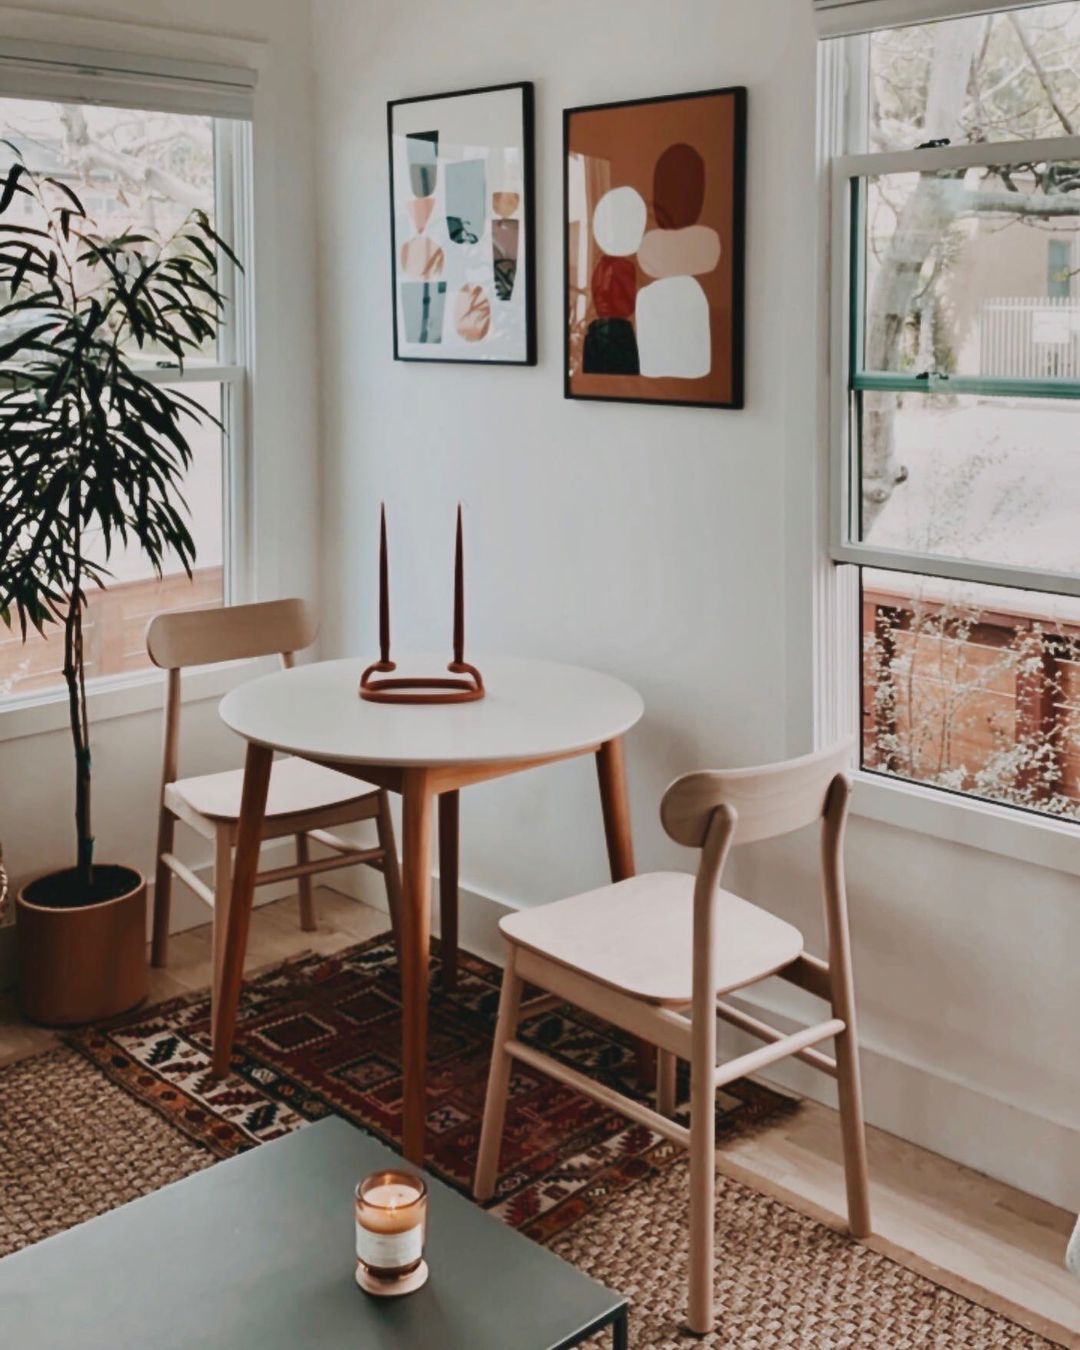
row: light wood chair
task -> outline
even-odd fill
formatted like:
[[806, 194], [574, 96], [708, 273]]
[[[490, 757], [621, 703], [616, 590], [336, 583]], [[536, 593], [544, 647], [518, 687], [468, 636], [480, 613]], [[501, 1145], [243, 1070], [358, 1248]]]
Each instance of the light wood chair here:
[[[254, 604], [166, 613], [154, 617], [147, 631], [147, 648], [152, 661], [167, 672], [162, 779], [157, 848], [152, 949], [153, 966], [167, 964], [172, 878], [177, 877], [213, 909], [214, 992], [216, 997], [232, 884], [232, 856], [241, 804], [243, 769], [183, 779], [177, 778], [181, 669], [188, 667], [277, 654], [286, 668], [293, 666], [295, 653], [313, 643], [318, 629], [313, 610], [299, 598]], [[358, 780], [298, 758], [283, 758], [273, 762], [262, 840], [294, 836], [297, 862], [257, 873], [255, 885], [297, 879], [302, 930], [316, 930], [313, 877], [324, 872], [363, 863], [383, 871], [394, 936], [397, 941], [401, 881], [386, 793], [365, 788]], [[214, 844], [213, 885], [207, 884], [174, 854], [174, 831], [178, 819]], [[376, 823], [378, 847], [360, 848], [330, 832], [329, 828], [371, 819]], [[331, 852], [314, 860], [309, 850], [313, 841]]]
[[[869, 1235], [871, 1227], [842, 848], [851, 785], [843, 770], [850, 759], [850, 743], [798, 759], [756, 769], [690, 773], [670, 785], [661, 804], [661, 820], [671, 839], [702, 850], [696, 876], [670, 872], [647, 874], [504, 918], [499, 924], [508, 946], [475, 1179], [475, 1196], [484, 1201], [494, 1193], [512, 1062], [517, 1060], [588, 1095], [691, 1150], [689, 1328], [700, 1335], [713, 1329], [715, 1089], [793, 1055], [838, 1080], [849, 1227], [857, 1238]], [[660, 1052], [656, 1111], [524, 1044], [515, 1037], [526, 983], [545, 992], [524, 1010], [566, 1000], [654, 1044]], [[718, 886], [730, 847], [790, 833], [819, 820], [828, 961], [808, 955], [798, 929]], [[776, 974], [830, 1003], [831, 1016], [794, 1034], [783, 1033], [723, 1000], [724, 995]], [[717, 1066], [717, 1016], [767, 1044]], [[690, 1128], [673, 1121], [676, 1058], [690, 1061]], [[836, 1059], [811, 1047], [831, 1037]]]

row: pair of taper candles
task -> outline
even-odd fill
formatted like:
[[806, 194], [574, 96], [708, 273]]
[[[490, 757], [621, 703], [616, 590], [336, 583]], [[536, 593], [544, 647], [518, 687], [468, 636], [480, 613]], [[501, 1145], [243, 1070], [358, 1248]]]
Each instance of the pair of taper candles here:
[[[385, 503], [381, 503], [380, 524], [379, 583], [379, 622], [380, 666], [392, 668], [390, 653], [390, 635], [388, 551]], [[462, 507], [459, 501], [457, 512], [455, 559], [453, 633], [453, 664], [460, 666], [464, 660], [464, 607]]]

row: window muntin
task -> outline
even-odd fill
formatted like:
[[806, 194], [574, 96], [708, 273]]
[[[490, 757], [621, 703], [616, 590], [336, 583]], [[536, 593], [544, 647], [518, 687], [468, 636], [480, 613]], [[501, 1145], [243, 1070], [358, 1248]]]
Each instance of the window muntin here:
[[[205, 211], [218, 231], [237, 247], [233, 215], [248, 187], [246, 144], [235, 122], [202, 115], [0, 97], [0, 140], [11, 141], [31, 166], [66, 181], [81, 198], [98, 231], [109, 238], [148, 225], [161, 234], [177, 228], [192, 208]], [[144, 349], [138, 356], [162, 386], [178, 386], [212, 412], [219, 423], [190, 424], [193, 462], [184, 486], [196, 548], [194, 576], [189, 580], [178, 561], [160, 579], [139, 552], [114, 546], [108, 565], [113, 579], [106, 590], [89, 589], [87, 611], [88, 674], [92, 680], [149, 669], [144, 640], [146, 622], [160, 610], [222, 604], [235, 592], [236, 544], [241, 534], [233, 486], [240, 482], [244, 435], [245, 338], [238, 301], [241, 276], [224, 260], [222, 282], [232, 301], [215, 345], [177, 370], [172, 354]], [[62, 630], [50, 625], [44, 635], [30, 633], [24, 645], [19, 633], [0, 626], [0, 704], [62, 688]], [[6, 171], [12, 152], [0, 144], [0, 171]]]
[[833, 180], [833, 445], [832, 550], [835, 561], [858, 564], [859, 587], [837, 586], [860, 604], [862, 765], [865, 770], [1054, 816], [1080, 819], [1080, 306], [1073, 277], [1080, 274], [1080, 88], [1080, 2], [844, 39], [848, 96], [836, 141]]

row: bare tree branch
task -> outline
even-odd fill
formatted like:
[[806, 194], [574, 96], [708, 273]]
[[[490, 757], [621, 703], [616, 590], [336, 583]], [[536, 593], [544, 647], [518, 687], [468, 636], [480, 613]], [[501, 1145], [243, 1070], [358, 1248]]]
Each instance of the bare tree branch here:
[[1014, 13], [1010, 13], [1008, 17], [1033, 71], [1043, 90], [1051, 107], [1067, 134], [1075, 135], [1074, 125], [1062, 106], [1023, 25], [1022, 20]]
[[91, 138], [82, 109], [75, 105], [65, 105], [61, 114], [67, 136], [67, 148], [74, 165], [86, 174], [104, 170], [115, 174], [125, 181], [152, 189], [187, 207], [198, 208], [205, 206], [205, 193], [179, 177], [125, 152], [112, 149]]
[[941, 198], [944, 208], [954, 217], [994, 214], [1025, 218], [1050, 219], [1068, 216], [1080, 224], [1080, 194], [1063, 193], [1057, 194], [1029, 194], [1004, 190], [969, 189], [958, 180], [941, 180]]

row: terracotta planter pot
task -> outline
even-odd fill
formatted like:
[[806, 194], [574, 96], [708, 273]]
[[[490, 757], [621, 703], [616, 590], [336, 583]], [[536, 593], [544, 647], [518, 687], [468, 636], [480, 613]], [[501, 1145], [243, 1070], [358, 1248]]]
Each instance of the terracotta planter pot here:
[[146, 882], [136, 868], [110, 868], [122, 885], [130, 880], [130, 887], [120, 895], [91, 904], [70, 908], [34, 902], [55, 887], [56, 873], [38, 877], [21, 888], [16, 898], [20, 1011], [29, 1019], [50, 1026], [68, 1026], [104, 1019], [128, 1010], [143, 1000], [148, 992], [148, 969], [146, 943]]

